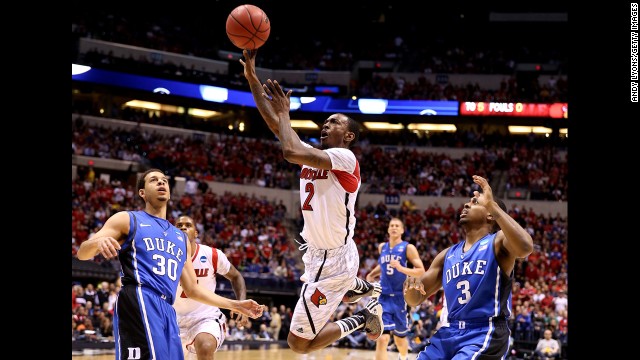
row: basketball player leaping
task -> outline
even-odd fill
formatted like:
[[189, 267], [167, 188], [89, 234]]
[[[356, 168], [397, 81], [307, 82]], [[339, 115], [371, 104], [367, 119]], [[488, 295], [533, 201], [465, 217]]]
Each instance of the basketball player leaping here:
[[[359, 163], [349, 147], [356, 142], [359, 135], [359, 124], [344, 114], [333, 114], [324, 121], [320, 138], [322, 150], [313, 147], [301, 141], [290, 125], [290, 91], [286, 93], [276, 81], [267, 80], [267, 84], [261, 85], [255, 71], [255, 51], [243, 50], [244, 61], [240, 59], [258, 109], [268, 126], [281, 142], [283, 155], [288, 162], [301, 164], [300, 181], [300, 197], [304, 226], [300, 234], [308, 248], [303, 257], [305, 269], [302, 279], [304, 283], [291, 321], [288, 343], [293, 352], [304, 354], [324, 348], [354, 331], [364, 329], [369, 339], [376, 340], [383, 331], [382, 307], [377, 300], [381, 290], [380, 284], [372, 284], [357, 277], [360, 259], [353, 235], [356, 223], [354, 206], [361, 183]], [[328, 321], [341, 301], [354, 302], [369, 295], [373, 298], [361, 311], [350, 317], [333, 322]]]

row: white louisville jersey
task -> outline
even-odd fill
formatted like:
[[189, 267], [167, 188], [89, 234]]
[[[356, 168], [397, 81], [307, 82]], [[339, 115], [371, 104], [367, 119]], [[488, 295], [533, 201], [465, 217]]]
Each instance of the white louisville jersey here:
[[[192, 261], [199, 286], [203, 286], [210, 290], [215, 292], [216, 286], [216, 274], [224, 275], [228, 273], [231, 265], [227, 257], [222, 251], [213, 248], [209, 246], [196, 243]], [[208, 315], [216, 316], [220, 313], [220, 309], [188, 298], [183, 291], [181, 284], [179, 284], [177, 290], [176, 299], [173, 305], [178, 316]]]
[[[319, 169], [303, 165], [300, 174], [300, 204], [304, 220], [304, 227], [300, 234], [310, 247], [318, 249], [333, 249], [344, 245], [352, 240], [356, 222], [355, 213], [355, 204], [361, 183], [359, 162], [352, 151], [346, 148], [332, 148], [323, 150], [331, 157], [332, 170]], [[302, 143], [310, 148], [310, 144]]]
[[445, 327], [449, 327], [450, 325], [448, 321], [448, 310], [446, 300], [443, 293], [443, 305], [438, 322], [441, 326]]

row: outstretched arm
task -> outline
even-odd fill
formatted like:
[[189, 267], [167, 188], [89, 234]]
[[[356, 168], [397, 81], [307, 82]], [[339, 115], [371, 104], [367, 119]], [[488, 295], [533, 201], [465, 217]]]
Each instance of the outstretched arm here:
[[[191, 257], [187, 257], [185, 264], [180, 277], [180, 282], [186, 295], [190, 298], [208, 305], [226, 309], [246, 315], [252, 318], [257, 318], [262, 315], [264, 307], [253, 300], [233, 300], [223, 297], [204, 287], [197, 285], [197, 280]], [[187, 242], [188, 252], [190, 254], [190, 242]]]
[[[472, 180], [482, 188], [482, 195], [478, 191], [474, 191], [474, 196], [478, 199], [478, 203], [486, 208], [500, 227], [501, 231], [496, 235], [496, 252], [506, 252], [507, 257], [515, 263], [515, 258], [523, 258], [529, 255], [533, 250], [533, 241], [531, 236], [520, 224], [501, 208], [494, 200], [491, 187], [489, 185], [487, 180], [480, 176], [474, 175]], [[503, 268], [504, 272], [511, 273], [510, 269]]]
[[244, 75], [248, 82], [255, 102], [258, 110], [272, 132], [279, 138], [278, 118], [276, 114], [266, 98], [264, 96], [263, 86], [258, 79], [255, 69], [255, 58], [258, 50], [248, 50], [244, 49], [243, 54], [245, 60], [241, 59], [239, 60], [244, 68]]
[[264, 87], [265, 92], [263, 96], [269, 103], [274, 112], [278, 116], [279, 138], [282, 145], [282, 150], [284, 158], [289, 162], [298, 164], [302, 164], [322, 169], [331, 170], [332, 166], [331, 159], [327, 153], [321, 150], [309, 146], [305, 146], [291, 126], [290, 119], [290, 97], [293, 90], [289, 90], [286, 94], [278, 82], [268, 79]]
[[422, 274], [419, 278], [408, 276], [404, 283], [404, 296], [406, 303], [410, 306], [416, 306], [422, 303], [430, 296], [436, 293], [442, 286], [442, 278], [444, 262], [444, 257], [448, 249], [448, 248], [439, 253], [432, 262], [427, 271]]

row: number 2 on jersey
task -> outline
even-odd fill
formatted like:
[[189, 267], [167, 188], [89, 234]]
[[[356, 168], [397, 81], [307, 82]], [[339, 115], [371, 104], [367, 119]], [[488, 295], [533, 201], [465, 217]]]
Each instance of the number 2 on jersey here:
[[313, 209], [310, 203], [314, 195], [314, 184], [310, 182], [307, 182], [305, 186], [305, 192], [308, 193], [307, 197], [304, 202], [302, 209], [304, 211], [313, 211]]

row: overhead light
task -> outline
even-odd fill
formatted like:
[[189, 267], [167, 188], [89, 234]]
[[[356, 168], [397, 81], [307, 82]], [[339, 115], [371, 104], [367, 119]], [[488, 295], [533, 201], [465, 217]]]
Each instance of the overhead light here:
[[508, 129], [511, 134], [528, 134], [534, 132], [532, 133], [539, 134], [550, 134], [552, 133], [552, 129], [550, 128], [538, 126], [531, 127], [529, 126], [508, 126]]
[[[159, 103], [145, 101], [137, 100], [132, 100], [125, 103], [124, 106], [135, 108], [139, 108], [151, 110], [163, 110], [163, 105]], [[165, 105], [164, 107], [164, 111], [173, 112], [177, 112], [177, 108], [175, 106], [171, 106]]]
[[357, 102], [358, 108], [362, 114], [381, 114], [385, 112], [388, 104], [388, 100], [384, 99], [358, 99]]
[[420, 123], [413, 123], [408, 125], [408, 129], [411, 130], [435, 131], [455, 132], [457, 129], [454, 124], [442, 124]]
[[311, 120], [290, 120], [290, 121], [292, 128], [296, 128], [315, 129], [319, 129], [319, 127], [316, 123]]
[[79, 75], [89, 71], [90, 69], [91, 71], [91, 67], [82, 65], [72, 64], [72, 76], [75, 75]]
[[559, 133], [565, 135], [569, 134], [568, 133], [568, 128], [561, 128], [560, 130], [559, 128]]
[[[178, 113], [182, 114], [185, 112], [185, 108], [176, 106], [163, 104], [152, 102], [137, 100], [132, 100], [125, 103], [124, 106], [128, 107], [137, 108], [148, 109], [146, 110], [163, 111], [173, 113]], [[188, 114], [195, 117], [205, 118], [209, 118], [221, 115], [223, 113], [216, 111], [194, 108], [189, 108], [187, 111]]]
[[401, 124], [393, 124], [386, 122], [364, 122], [365, 127], [370, 130], [401, 130], [405, 127]]
[[207, 85], [200, 85], [199, 88], [202, 99], [209, 101], [215, 102], [222, 103], [227, 101], [229, 96], [228, 91], [226, 88]]
[[290, 100], [290, 110], [293, 111], [297, 110], [300, 108], [301, 104], [300, 98], [296, 97], [291, 97]]
[[222, 115], [222, 113], [217, 111], [201, 109], [193, 108], [189, 108], [187, 112], [188, 112], [189, 115], [196, 117], [205, 118], [209, 118], [217, 116]]

